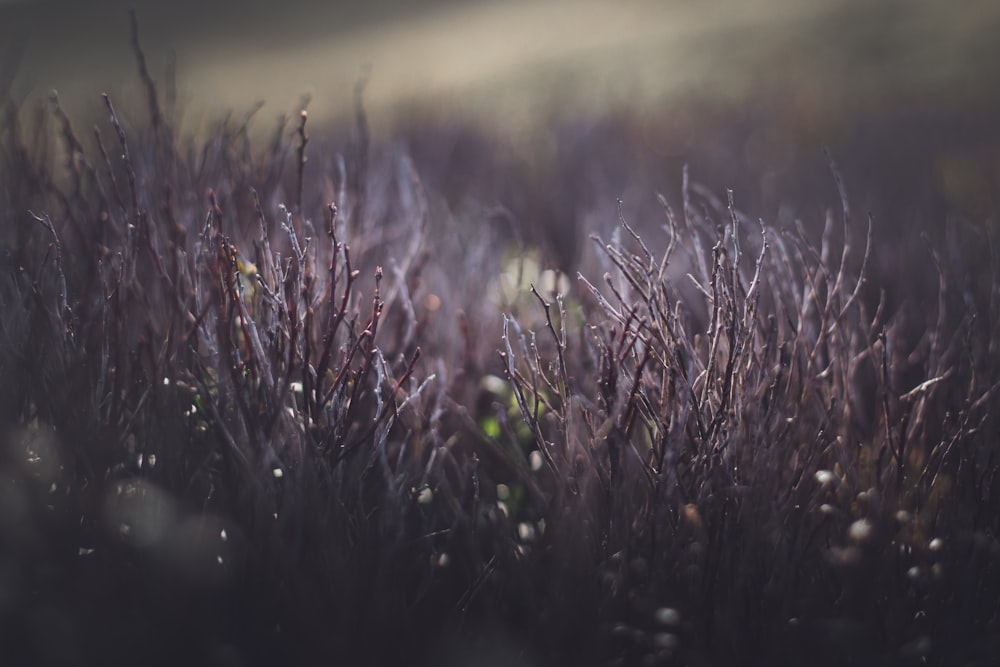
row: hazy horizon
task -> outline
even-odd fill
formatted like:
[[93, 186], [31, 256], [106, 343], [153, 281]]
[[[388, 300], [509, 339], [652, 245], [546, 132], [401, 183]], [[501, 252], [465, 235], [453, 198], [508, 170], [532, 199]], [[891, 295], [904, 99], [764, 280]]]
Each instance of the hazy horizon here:
[[887, 2], [875, 6], [856, 0], [788, 4], [779, 0], [754, 0], [742, 3], [634, 0], [615, 4], [597, 0], [496, 1], [423, 0], [404, 4], [388, 0], [366, 3], [300, 1], [280, 4], [258, 0], [239, 4], [180, 1], [167, 5], [148, 1], [79, 3], [52, 0], [13, 4], [9, 0], [0, 7], [0, 36], [7, 45], [0, 53], [0, 95], [8, 88], [15, 100], [34, 103], [55, 87], [70, 113], [96, 108], [102, 90], [124, 99], [139, 95], [128, 25], [128, 7], [136, 6], [143, 47], [154, 77], [161, 81], [172, 53], [176, 54], [178, 97], [188, 123], [196, 125], [228, 111], [245, 112], [264, 99], [269, 117], [295, 110], [303, 95], [311, 95], [310, 118], [315, 124], [349, 115], [353, 85], [368, 72], [367, 105], [376, 124], [398, 116], [407, 108], [422, 108], [446, 118], [476, 119], [502, 127], [528, 124], [547, 114], [600, 114], [622, 107], [641, 113], [669, 101], [699, 98], [727, 103], [784, 92], [793, 103], [819, 108], [919, 97], [942, 103], [996, 98], [998, 63], [995, 29], [1000, 23], [1000, 7], [985, 1], [963, 3], [963, 10], [930, 2]]

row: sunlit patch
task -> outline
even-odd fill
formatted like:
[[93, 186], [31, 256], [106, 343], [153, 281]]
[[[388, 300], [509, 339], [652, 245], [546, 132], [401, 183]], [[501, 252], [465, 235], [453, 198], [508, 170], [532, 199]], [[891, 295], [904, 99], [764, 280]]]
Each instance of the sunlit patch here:
[[538, 260], [530, 254], [520, 254], [510, 259], [491, 286], [491, 299], [496, 305], [505, 307], [515, 303], [520, 299], [529, 297], [531, 285], [539, 281], [541, 270]]
[[689, 503], [683, 506], [683, 515], [686, 521], [696, 530], [701, 528], [702, 522], [701, 515], [696, 505]]
[[519, 539], [525, 542], [529, 542], [534, 540], [536, 536], [536, 531], [534, 526], [525, 522], [520, 522], [517, 527]]
[[851, 524], [848, 533], [851, 540], [858, 542], [862, 542], [868, 540], [872, 536], [874, 529], [873, 523], [866, 519], [859, 519]]
[[814, 475], [815, 480], [823, 487], [831, 486], [837, 482], [837, 478], [835, 474], [828, 470], [819, 470]]
[[661, 607], [656, 610], [655, 615], [656, 621], [660, 624], [667, 627], [673, 627], [678, 625], [681, 620], [681, 615], [678, 610], [670, 607]]
[[501, 396], [510, 391], [507, 381], [497, 375], [487, 374], [480, 379], [480, 388], [485, 391], [497, 396]]

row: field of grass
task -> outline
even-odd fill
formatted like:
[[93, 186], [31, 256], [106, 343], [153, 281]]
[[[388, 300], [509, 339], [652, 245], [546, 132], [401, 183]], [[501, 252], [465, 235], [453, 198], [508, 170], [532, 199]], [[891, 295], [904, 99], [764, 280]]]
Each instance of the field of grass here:
[[168, 85], [153, 81], [137, 48], [139, 105], [104, 97], [97, 126], [87, 131], [55, 95], [38, 110], [8, 101], [0, 130], [0, 654], [5, 664], [800, 665], [992, 665], [1000, 656], [1000, 260], [996, 236], [1000, 141], [989, 106], [857, 107], [851, 124], [833, 124], [761, 94], [745, 105], [677, 104], [664, 119], [624, 106], [574, 118], [548, 116], [525, 145], [486, 121], [444, 122], [416, 101], [407, 120], [373, 132], [361, 88], [348, 87], [352, 119], [320, 125], [298, 108], [278, 125], [234, 115], [185, 135]]

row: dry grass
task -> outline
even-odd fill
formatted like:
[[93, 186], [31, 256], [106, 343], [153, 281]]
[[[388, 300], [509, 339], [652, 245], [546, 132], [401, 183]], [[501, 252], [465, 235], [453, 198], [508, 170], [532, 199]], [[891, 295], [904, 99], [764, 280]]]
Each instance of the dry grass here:
[[[998, 272], [995, 225], [950, 225], [926, 243], [924, 259], [887, 268], [894, 232], [853, 213], [836, 168], [840, 212], [795, 227], [755, 221], [684, 176], [679, 201], [632, 223], [610, 189], [587, 193], [609, 215], [591, 254], [559, 255], [566, 228], [535, 230], [507, 209], [451, 211], [427, 182], [447, 183], [445, 168], [414, 162], [399, 144], [371, 144], [361, 107], [341, 157], [311, 133], [305, 113], [283, 123], [267, 147], [252, 144], [244, 121], [222, 121], [205, 144], [183, 143], [149, 73], [140, 67], [149, 120], [133, 126], [105, 98], [106, 119], [91, 136], [78, 135], [54, 97], [33, 130], [11, 109], [2, 130], [1, 478], [0, 648], [10, 660], [44, 664], [179, 662], [222, 665], [315, 662], [463, 664], [471, 659], [527, 664], [985, 664], [997, 655], [998, 573]], [[567, 158], [549, 179], [577, 168]], [[582, 196], [580, 185], [550, 195]]]

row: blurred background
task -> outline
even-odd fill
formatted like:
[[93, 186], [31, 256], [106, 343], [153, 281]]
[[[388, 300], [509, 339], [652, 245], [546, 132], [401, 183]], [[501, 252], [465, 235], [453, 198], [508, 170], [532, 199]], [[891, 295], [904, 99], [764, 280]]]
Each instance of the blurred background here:
[[732, 187], [745, 206], [770, 221], [798, 214], [813, 201], [819, 209], [838, 202], [823, 150], [827, 147], [842, 167], [854, 204], [903, 223], [914, 215], [937, 217], [956, 211], [979, 220], [994, 213], [1000, 181], [1000, 2], [985, 0], [946, 3], [929, 0], [741, 0], [510, 0], [232, 1], [0, 0], [0, 88], [24, 110], [36, 108], [54, 87], [72, 117], [99, 113], [100, 91], [109, 91], [120, 107], [142, 112], [139, 81], [130, 43], [128, 7], [137, 9], [143, 47], [162, 94], [168, 79], [175, 77], [181, 132], [198, 136], [229, 112], [239, 119], [263, 100], [250, 132], [273, 133], [274, 119], [307, 106], [314, 138], [352, 126], [355, 85], [367, 78], [364, 99], [374, 140], [404, 140], [438, 191], [455, 201], [500, 200], [520, 217], [542, 217], [557, 235], [581, 224], [588, 191], [627, 197], [630, 191], [677, 193], [683, 164], [717, 193]]
[[262, 99], [279, 111], [295, 105], [302, 94], [312, 94], [316, 118], [332, 119], [350, 109], [350, 89], [363, 72], [371, 72], [366, 101], [376, 121], [388, 120], [403, 107], [429, 106], [435, 114], [481, 119], [506, 129], [520, 129], [551, 113], [580, 117], [623, 107], [655, 115], [669, 103], [694, 98], [718, 104], [740, 104], [767, 96], [784, 96], [783, 105], [807, 123], [854, 109], [913, 102], [917, 97], [946, 111], [1000, 96], [1000, 4], [987, 0], [944, 3], [927, 0], [815, 0], [807, 3], [784, 0], [420, 0], [318, 1], [228, 0], [122, 1], [0, 0], [4, 55], [1, 83], [19, 99], [57, 87], [69, 108], [86, 106], [102, 89], [117, 94], [134, 88], [135, 64], [130, 51], [127, 9], [135, 7], [152, 71], [159, 76], [175, 57], [180, 95], [190, 115], [245, 109]]

